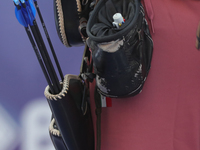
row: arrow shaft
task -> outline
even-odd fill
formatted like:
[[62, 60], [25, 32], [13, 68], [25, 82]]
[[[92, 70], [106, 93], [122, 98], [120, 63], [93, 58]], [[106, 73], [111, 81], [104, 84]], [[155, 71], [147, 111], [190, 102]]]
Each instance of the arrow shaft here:
[[61, 90], [60, 84], [57, 76], [52, 63], [47, 51], [47, 50], [42, 37], [38, 27], [36, 21], [34, 21], [34, 25], [32, 26], [30, 26], [32, 32], [36, 42], [39, 49], [44, 62], [46, 66], [48, 73], [49, 71], [49, 76], [50, 76], [56, 93], [59, 93]]
[[25, 30], [28, 36], [30, 41], [35, 53], [40, 65], [42, 69], [43, 73], [44, 74], [48, 84], [49, 84], [50, 89], [52, 93], [55, 93], [54, 89], [51, 83], [50, 79], [46, 70], [43, 62], [38, 49], [35, 43], [29, 28], [27, 27], [25, 27]]
[[38, 4], [36, 0], [34, 0], [34, 2], [36, 9], [38, 13], [38, 15], [39, 17], [43, 28], [48, 42], [53, 56], [57, 67], [59, 73], [62, 80], [64, 79], [64, 77], [60, 66], [56, 55], [55, 52], [55, 50], [54, 49], [49, 35], [44, 21], [40, 10]]
[[[32, 2], [28, 2], [31, 0], [13, 0], [17, 9], [15, 13], [17, 14], [16, 16], [18, 20], [25, 28], [27, 34], [34, 50], [37, 58], [44, 74], [48, 84], [49, 84], [52, 94], [58, 94], [61, 90], [61, 86], [50, 58], [46, 47], [41, 34], [35, 18], [35, 9]], [[41, 22], [45, 31], [45, 34], [49, 43], [50, 47], [56, 63], [58, 69], [62, 79], [64, 78], [61, 70], [55, 53], [49, 36], [41, 14], [37, 4], [37, 11], [38, 11]], [[34, 1], [36, 5], [38, 1]]]

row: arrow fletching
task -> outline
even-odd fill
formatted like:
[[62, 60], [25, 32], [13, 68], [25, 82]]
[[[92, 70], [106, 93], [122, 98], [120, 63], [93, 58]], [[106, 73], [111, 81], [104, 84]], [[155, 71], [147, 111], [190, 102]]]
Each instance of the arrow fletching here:
[[32, 0], [24, 1], [26, 0], [20, 0], [22, 1], [17, 0], [13, 0], [15, 5], [15, 15], [20, 24], [24, 26], [24, 27], [28, 27], [28, 25], [32, 26], [33, 24], [33, 20], [34, 22], [36, 14], [36, 10], [35, 8]]

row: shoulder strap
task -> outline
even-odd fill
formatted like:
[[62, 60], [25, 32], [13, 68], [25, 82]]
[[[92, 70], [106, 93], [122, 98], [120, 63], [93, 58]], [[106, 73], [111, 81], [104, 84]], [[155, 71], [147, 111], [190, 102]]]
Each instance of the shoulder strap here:
[[96, 150], [100, 150], [101, 148], [101, 111], [102, 113], [101, 104], [101, 95], [98, 93], [97, 88], [96, 86], [95, 89], [94, 98], [95, 100], [96, 110], [95, 110], [97, 118], [96, 123]]

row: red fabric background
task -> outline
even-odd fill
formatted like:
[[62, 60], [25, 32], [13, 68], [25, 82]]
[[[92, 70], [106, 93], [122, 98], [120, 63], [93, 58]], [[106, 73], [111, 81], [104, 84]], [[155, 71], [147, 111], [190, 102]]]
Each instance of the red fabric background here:
[[[154, 49], [152, 61], [152, 66], [145, 84], [142, 93], [134, 97], [119, 99], [112, 99], [112, 108], [103, 108], [102, 115], [102, 150], [186, 150], [200, 150], [200, 52], [195, 48], [196, 32], [198, 24], [200, 20], [200, 1], [190, 0], [145, 0], [145, 5], [149, 10], [149, 1], [152, 6], [150, 11], [155, 15], [151, 16], [154, 29], [152, 36], [154, 43]], [[95, 125], [96, 117], [94, 111], [94, 100], [92, 100], [92, 106], [93, 120]], [[93, 97], [94, 84], [91, 85], [91, 97]]]

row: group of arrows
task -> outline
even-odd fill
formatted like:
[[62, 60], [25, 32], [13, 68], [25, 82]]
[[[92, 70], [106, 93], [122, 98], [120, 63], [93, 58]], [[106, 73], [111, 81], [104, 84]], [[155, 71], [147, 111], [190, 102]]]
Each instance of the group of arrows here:
[[15, 9], [15, 14], [17, 19], [21, 25], [23, 25], [34, 50], [37, 58], [44, 74], [51, 91], [52, 94], [58, 94], [61, 90], [61, 85], [53, 65], [49, 55], [42, 36], [36, 21], [36, 10], [37, 12], [39, 17], [50, 48], [58, 70], [61, 79], [62, 81], [64, 77], [54, 50], [53, 46], [46, 28], [46, 26], [42, 17], [38, 4], [36, 0], [12, 0], [14, 1]]

